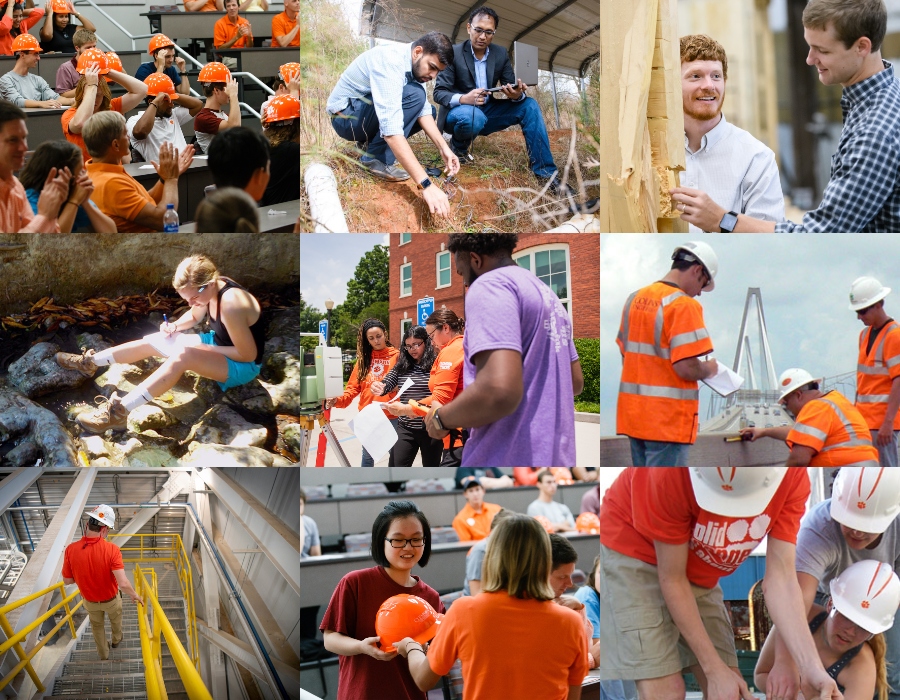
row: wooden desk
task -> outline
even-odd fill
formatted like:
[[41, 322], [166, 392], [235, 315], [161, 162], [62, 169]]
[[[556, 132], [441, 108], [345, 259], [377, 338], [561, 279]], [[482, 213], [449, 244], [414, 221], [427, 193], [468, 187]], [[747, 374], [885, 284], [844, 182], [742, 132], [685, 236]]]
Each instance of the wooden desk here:
[[[292, 232], [300, 212], [300, 199], [259, 208], [260, 233]], [[188, 233], [196, 233], [196, 222], [191, 221], [179, 227], [181, 232]], [[277, 211], [285, 211], [285, 214], [274, 216], [267, 215], [270, 209]], [[193, 206], [195, 211], [200, 200]], [[201, 188], [201, 200], [204, 195]], [[208, 184], [212, 184], [211, 178]]]
[[[215, 22], [227, 14], [223, 12], [166, 12], [140, 13], [149, 19], [150, 32], [161, 32], [175, 41], [180, 40], [212, 38]], [[241, 13], [251, 24], [254, 38], [270, 38], [272, 18], [283, 10], [273, 11]]]
[[[188, 170], [179, 178], [178, 187], [179, 204], [177, 209], [180, 221], [188, 221], [192, 219], [197, 206], [204, 196], [204, 188], [212, 183], [212, 177], [205, 158], [195, 158]], [[159, 177], [153, 167], [143, 168], [146, 163], [132, 163], [124, 166], [127, 173], [131, 175], [149, 191], [158, 182]], [[187, 232], [183, 225], [181, 231]]]
[[[221, 55], [235, 57], [238, 62], [237, 72], [248, 72], [260, 78], [278, 75], [279, 68], [286, 63], [299, 61], [299, 51], [297, 47], [261, 47], [259, 48], [231, 49], [215, 52]], [[248, 87], [256, 84], [248, 82]]]

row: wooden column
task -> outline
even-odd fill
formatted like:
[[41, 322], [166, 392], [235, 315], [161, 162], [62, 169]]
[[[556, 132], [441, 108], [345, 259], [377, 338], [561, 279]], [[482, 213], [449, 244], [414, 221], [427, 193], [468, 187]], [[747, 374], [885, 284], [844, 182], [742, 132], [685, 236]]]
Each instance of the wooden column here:
[[610, 232], [687, 232], [687, 225], [672, 208], [668, 190], [677, 185], [677, 172], [684, 169], [685, 160], [676, 0], [631, 0], [627, 2], [600, 2], [601, 54], [600, 74], [601, 90], [601, 231]]

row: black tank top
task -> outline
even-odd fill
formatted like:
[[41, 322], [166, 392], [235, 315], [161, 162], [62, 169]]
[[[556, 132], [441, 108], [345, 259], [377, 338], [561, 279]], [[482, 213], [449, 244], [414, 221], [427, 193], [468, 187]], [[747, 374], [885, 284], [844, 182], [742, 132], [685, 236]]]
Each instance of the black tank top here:
[[[219, 346], [235, 346], [229, 335], [223, 323], [218, 319], [213, 317], [211, 309], [209, 311], [209, 319], [210, 327], [214, 334], [213, 339], [215, 344]], [[265, 330], [262, 321], [262, 312], [257, 320], [250, 328], [253, 337], [256, 344], [257, 353], [254, 363], [260, 364], [263, 356], [265, 341]], [[225, 284], [218, 293], [217, 298], [217, 310], [221, 311], [221, 299], [224, 292], [231, 288], [237, 288], [246, 291], [241, 285], [229, 280], [225, 280]]]
[[[829, 676], [837, 682], [837, 677], [839, 674], [861, 650], [862, 644], [849, 650], [836, 662], [825, 670]], [[809, 623], [810, 633], [815, 632], [828, 617], [828, 612], [822, 612]], [[846, 690], [842, 685], [838, 684], [839, 691], [843, 694]]]

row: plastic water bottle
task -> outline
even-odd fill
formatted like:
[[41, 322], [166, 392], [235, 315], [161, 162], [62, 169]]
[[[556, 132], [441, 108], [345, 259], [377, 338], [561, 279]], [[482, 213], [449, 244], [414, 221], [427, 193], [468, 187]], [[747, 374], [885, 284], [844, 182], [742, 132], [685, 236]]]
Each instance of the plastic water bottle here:
[[166, 233], [177, 233], [179, 230], [179, 218], [177, 212], [174, 208], [174, 204], [169, 203], [166, 207], [166, 211], [163, 218], [163, 231]]

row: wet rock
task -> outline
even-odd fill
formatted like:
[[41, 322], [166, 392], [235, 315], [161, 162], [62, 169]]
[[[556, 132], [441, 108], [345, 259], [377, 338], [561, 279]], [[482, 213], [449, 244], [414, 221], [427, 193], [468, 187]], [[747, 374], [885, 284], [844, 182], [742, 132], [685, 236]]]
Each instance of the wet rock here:
[[298, 357], [300, 356], [300, 319], [298, 309], [292, 308], [274, 314], [267, 329], [267, 337], [271, 342], [266, 343], [266, 352], [272, 353], [277, 352], [287, 352]]
[[19, 392], [12, 389], [0, 389], [0, 444], [15, 438], [30, 440], [37, 446], [44, 466], [76, 468], [78, 465], [74, 443], [71, 437], [55, 414], [30, 400]]
[[76, 388], [86, 383], [89, 379], [77, 371], [64, 369], [57, 364], [54, 358], [60, 347], [54, 343], [42, 342], [34, 345], [20, 358], [8, 366], [8, 376], [10, 383], [30, 399], [58, 391]]
[[140, 440], [134, 437], [126, 439], [126, 442], [118, 445], [124, 456], [128, 456], [137, 450], [142, 449], [143, 445]]
[[292, 455], [298, 460], [303, 458], [303, 449], [301, 445], [301, 428], [296, 418], [285, 415], [277, 415], [276, 422], [278, 436], [276, 444], [276, 447], [281, 454], [288, 456]]
[[102, 338], [101, 334], [85, 333], [76, 334], [76, 343], [78, 348], [91, 349], [97, 352], [110, 348], [112, 345]]
[[200, 443], [195, 441], [188, 446], [188, 452], [182, 459], [181, 466], [189, 466], [193, 468], [204, 468], [208, 467], [225, 468], [258, 467], [277, 467], [290, 466], [290, 462], [281, 456], [257, 447], [238, 447]]
[[4, 465], [16, 468], [34, 466], [41, 454], [37, 444], [32, 439], [26, 439], [7, 453], [3, 461]]
[[173, 424], [175, 420], [165, 413], [162, 409], [155, 405], [151, 404], [146, 404], [131, 411], [128, 416], [128, 429], [134, 432], [140, 433], [148, 430], [159, 430]]
[[91, 435], [80, 438], [82, 446], [89, 457], [108, 457], [110, 454], [110, 448], [100, 435]]
[[179, 466], [179, 460], [168, 451], [162, 448], [149, 446], [144, 445], [139, 449], [133, 451], [123, 459], [122, 466], [126, 468], [173, 468]]
[[195, 441], [201, 443], [227, 445], [238, 447], [261, 447], [265, 444], [267, 437], [267, 429], [263, 426], [249, 422], [232, 409], [222, 404], [214, 406], [202, 416], [200, 420], [193, 426], [185, 442]]

